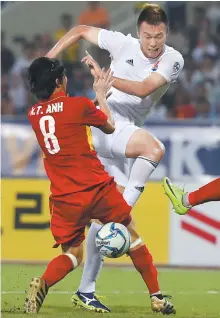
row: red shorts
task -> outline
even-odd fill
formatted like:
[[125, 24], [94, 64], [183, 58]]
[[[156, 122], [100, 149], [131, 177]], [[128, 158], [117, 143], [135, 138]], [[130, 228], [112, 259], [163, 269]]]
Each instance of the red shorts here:
[[80, 245], [85, 238], [85, 228], [91, 219], [99, 219], [104, 224], [110, 222], [115, 222], [124, 224], [126, 227], [131, 221], [131, 215], [130, 217], [131, 207], [126, 202], [123, 197], [117, 189], [114, 180], [110, 180], [106, 183], [92, 188], [87, 191], [70, 195], [73, 204], [67, 203], [50, 199], [51, 229], [53, 235], [56, 243], [53, 247], [57, 247], [61, 244], [67, 243], [71, 246], [75, 247]]

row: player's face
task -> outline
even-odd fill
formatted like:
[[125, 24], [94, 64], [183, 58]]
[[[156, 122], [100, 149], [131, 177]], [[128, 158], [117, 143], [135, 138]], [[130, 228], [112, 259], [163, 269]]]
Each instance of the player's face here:
[[160, 55], [163, 50], [164, 46], [167, 36], [167, 31], [166, 24], [162, 23], [158, 25], [151, 25], [146, 22], [143, 22], [140, 26], [139, 28], [138, 35], [140, 39], [141, 47], [142, 50], [145, 56], [149, 58], [155, 58]]

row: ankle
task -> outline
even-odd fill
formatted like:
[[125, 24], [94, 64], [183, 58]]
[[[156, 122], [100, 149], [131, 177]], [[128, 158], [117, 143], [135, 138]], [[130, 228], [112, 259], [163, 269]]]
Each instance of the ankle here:
[[47, 283], [43, 277], [41, 277], [41, 279], [42, 287], [45, 288], [46, 291], [50, 290], [49, 289], [49, 287]]
[[157, 293], [152, 294], [151, 293], [150, 298], [153, 298], [154, 300], [155, 297], [159, 299], [159, 300], [163, 300], [163, 296], [160, 291]]
[[182, 204], [185, 206], [183, 207], [190, 208], [192, 207], [189, 201], [189, 193], [185, 193], [182, 198]]

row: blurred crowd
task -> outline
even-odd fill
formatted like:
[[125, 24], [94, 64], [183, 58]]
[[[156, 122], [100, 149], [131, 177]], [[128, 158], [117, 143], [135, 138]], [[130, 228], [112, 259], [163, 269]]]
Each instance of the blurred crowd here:
[[[149, 115], [149, 118], [156, 119], [177, 118], [182, 119], [186, 118], [207, 119], [220, 118], [220, 2], [211, 2], [207, 11], [202, 7], [195, 7], [193, 14], [193, 24], [188, 26], [187, 19], [186, 2], [173, 2], [169, 1], [165, 7], [170, 19], [170, 29], [167, 44], [172, 46], [181, 52], [185, 60], [185, 65], [178, 81], [170, 87], [168, 91]], [[68, 13], [60, 15], [60, 27], [52, 34], [35, 34], [31, 41], [22, 36], [15, 37], [13, 41], [21, 47], [22, 55], [16, 56], [7, 46], [7, 33], [3, 30], [1, 34], [1, 114], [6, 115], [22, 115], [26, 114], [27, 109], [33, 101], [33, 97], [29, 94], [26, 76], [26, 69], [35, 58], [45, 55], [60, 38], [75, 24], [86, 24], [104, 28], [111, 28], [111, 23], [109, 15], [103, 4], [97, 1], [89, 2], [86, 8], [75, 22], [72, 15]], [[66, 68], [69, 79], [68, 84], [68, 91], [71, 96], [87, 95], [91, 100], [95, 97], [92, 88], [93, 80], [89, 73], [88, 69], [84, 67], [80, 61], [81, 54], [85, 49], [85, 44], [76, 44], [68, 49], [60, 56]], [[108, 65], [110, 61], [107, 52], [91, 46], [88, 51], [103, 65]], [[138, 14], [144, 2], [134, 4], [134, 14]]]

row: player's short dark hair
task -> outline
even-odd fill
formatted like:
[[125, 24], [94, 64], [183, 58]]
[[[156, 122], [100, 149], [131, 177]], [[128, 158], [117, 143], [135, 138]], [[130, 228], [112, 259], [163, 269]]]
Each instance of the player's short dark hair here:
[[146, 22], [151, 25], [159, 25], [160, 23], [164, 23], [168, 28], [168, 18], [166, 12], [157, 4], [146, 4], [140, 14], [137, 21], [137, 26], [139, 30], [141, 24], [144, 22]]
[[57, 86], [56, 80], [57, 78], [61, 84], [63, 82], [63, 78], [65, 74], [65, 69], [59, 60], [55, 59], [51, 59], [46, 57], [40, 57], [33, 61], [28, 70], [28, 78], [31, 90], [32, 93], [39, 99], [48, 99], [52, 94]]

